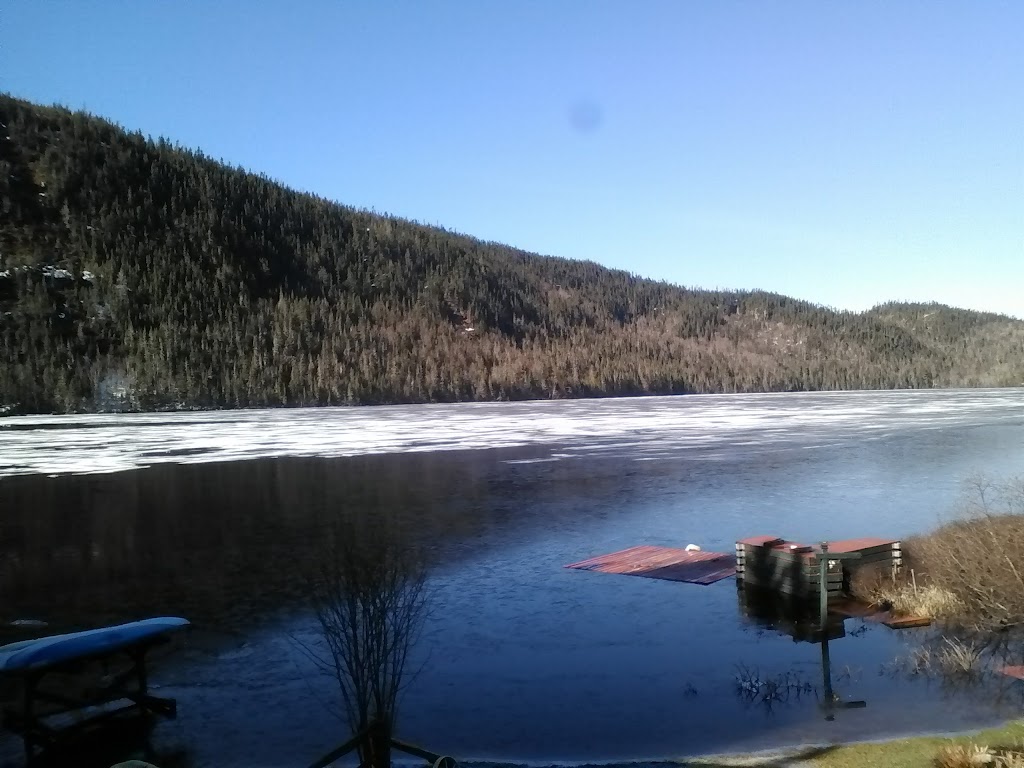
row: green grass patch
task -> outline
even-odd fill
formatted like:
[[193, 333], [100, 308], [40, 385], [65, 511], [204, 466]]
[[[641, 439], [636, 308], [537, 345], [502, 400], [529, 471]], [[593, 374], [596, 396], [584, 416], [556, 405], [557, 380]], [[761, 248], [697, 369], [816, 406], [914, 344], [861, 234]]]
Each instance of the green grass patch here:
[[867, 765], [876, 768], [934, 768], [944, 747], [958, 746], [969, 747], [977, 745], [996, 751], [1010, 749], [1019, 750], [1024, 742], [1024, 720], [1017, 720], [1000, 727], [954, 737], [917, 737], [877, 743], [863, 743], [838, 746], [813, 758], [808, 764], [822, 768], [862, 768]]
[[[940, 736], [922, 736], [879, 742], [800, 747], [791, 749], [743, 755], [722, 755], [680, 760], [679, 768], [961, 768], [962, 764], [955, 760], [961, 752], [955, 747], [964, 747], [963, 754], [972, 755], [975, 747], [983, 747], [1001, 757], [1008, 751], [1020, 752], [1024, 747], [1024, 720], [1014, 720], [1000, 727], [948, 737]], [[987, 764], [996, 768], [1017, 768], [1017, 763], [994, 760], [987, 763], [973, 763], [979, 766]]]

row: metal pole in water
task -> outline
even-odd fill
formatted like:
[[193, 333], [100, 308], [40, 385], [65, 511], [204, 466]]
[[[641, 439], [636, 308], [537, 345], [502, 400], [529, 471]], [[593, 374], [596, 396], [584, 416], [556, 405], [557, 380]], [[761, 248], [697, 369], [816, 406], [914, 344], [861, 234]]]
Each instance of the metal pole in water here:
[[819, 622], [821, 634], [821, 648], [823, 679], [824, 688], [823, 692], [826, 715], [826, 720], [834, 720], [833, 710], [834, 700], [831, 684], [831, 673], [827, 631], [828, 597], [828, 542], [824, 541], [820, 543], [821, 551], [819, 562], [819, 593], [820, 609]]
[[828, 542], [823, 541], [821, 544], [821, 551], [819, 563], [819, 588], [820, 610], [820, 626], [823, 637], [825, 633], [828, 608]]
[[831, 671], [828, 638], [823, 634], [821, 645], [821, 652], [823, 679], [823, 703], [826, 713], [826, 720], [834, 720], [834, 711], [835, 699], [831, 682]]

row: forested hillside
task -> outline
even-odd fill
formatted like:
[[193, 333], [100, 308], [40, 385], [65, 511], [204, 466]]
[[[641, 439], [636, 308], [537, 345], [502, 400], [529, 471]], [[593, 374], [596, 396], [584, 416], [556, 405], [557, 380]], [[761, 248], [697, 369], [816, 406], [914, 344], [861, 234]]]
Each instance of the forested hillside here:
[[37, 412], [102, 409], [406, 402], [733, 391], [1024, 385], [1024, 322], [935, 305], [885, 305], [863, 314], [839, 312], [770, 293], [690, 290], [584, 262], [542, 257], [415, 223], [346, 208], [161, 141], [154, 142], [93, 117], [0, 96], [0, 411]]

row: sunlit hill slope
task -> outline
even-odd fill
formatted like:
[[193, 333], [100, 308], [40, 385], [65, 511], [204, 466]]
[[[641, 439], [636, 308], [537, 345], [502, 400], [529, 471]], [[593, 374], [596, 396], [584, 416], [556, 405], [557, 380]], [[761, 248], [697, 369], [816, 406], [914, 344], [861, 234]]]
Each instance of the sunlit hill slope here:
[[0, 96], [0, 353], [0, 408], [10, 413], [135, 408], [414, 402], [708, 392], [1005, 385], [1024, 384], [1024, 322], [935, 305], [885, 305], [861, 314], [841, 312], [774, 294], [694, 290], [645, 279], [587, 262], [544, 257], [439, 229], [349, 208], [302, 193], [163, 141], [151, 141], [97, 118]]

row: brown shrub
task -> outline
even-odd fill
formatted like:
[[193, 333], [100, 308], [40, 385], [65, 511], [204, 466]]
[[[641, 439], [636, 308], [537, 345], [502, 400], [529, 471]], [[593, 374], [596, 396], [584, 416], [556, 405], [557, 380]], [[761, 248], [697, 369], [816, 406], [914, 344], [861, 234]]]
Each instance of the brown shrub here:
[[887, 565], [870, 565], [855, 569], [850, 579], [850, 591], [856, 597], [899, 614], [948, 619], [962, 624], [985, 628], [1024, 624], [1024, 477], [1000, 483], [977, 477], [968, 481], [955, 519], [928, 534], [911, 537], [903, 541], [903, 568], [895, 578]]
[[890, 565], [880, 563], [852, 567], [849, 585], [849, 591], [854, 597], [874, 605], [884, 606], [887, 596], [897, 585], [901, 585], [904, 581], [903, 574], [894, 579]]
[[986, 627], [1024, 623], [1024, 486], [1024, 479], [998, 484], [981, 479], [975, 479], [970, 482], [968, 495], [960, 511], [960, 518], [929, 534], [910, 538], [903, 543], [905, 566], [901, 579], [903, 585], [912, 568], [919, 586], [934, 587], [952, 594], [962, 606], [955, 617], [965, 622]]

